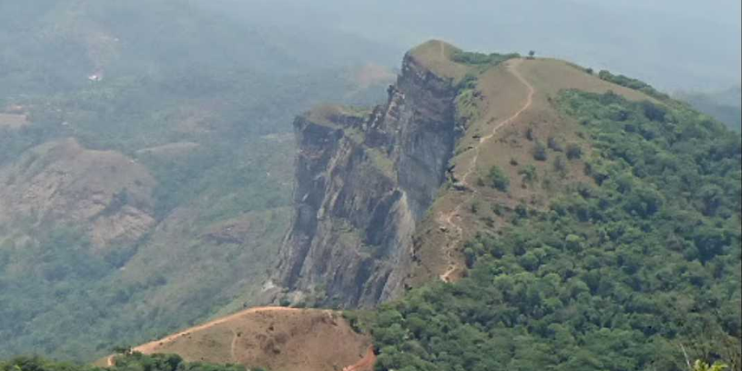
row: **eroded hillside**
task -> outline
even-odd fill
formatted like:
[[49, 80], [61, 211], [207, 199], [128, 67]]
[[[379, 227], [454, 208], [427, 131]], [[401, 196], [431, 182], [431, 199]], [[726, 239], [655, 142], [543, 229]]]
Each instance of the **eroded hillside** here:
[[[95, 250], [103, 252], [114, 243], [134, 243], [154, 226], [152, 192], [157, 183], [145, 167], [118, 153], [111, 151], [96, 151], [83, 149], [76, 140], [70, 138], [51, 142], [32, 148], [12, 166], [0, 168], [0, 182], [4, 185], [0, 190], [0, 224], [6, 226], [16, 223], [25, 223], [29, 225], [39, 225], [51, 223], [87, 225], [86, 233]], [[14, 243], [33, 239], [33, 236], [20, 234], [5, 242]]]

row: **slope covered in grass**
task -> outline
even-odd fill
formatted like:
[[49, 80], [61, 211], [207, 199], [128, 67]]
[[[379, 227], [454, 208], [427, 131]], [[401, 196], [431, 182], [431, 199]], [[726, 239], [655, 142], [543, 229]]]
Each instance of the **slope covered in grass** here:
[[[739, 136], [728, 131], [724, 126], [678, 102], [631, 101], [612, 92], [592, 93], [576, 90], [560, 90], [548, 99], [554, 125], [561, 126], [561, 135], [568, 135], [572, 148], [555, 136], [546, 143], [531, 145], [545, 126], [530, 126], [499, 135], [507, 139], [491, 146], [519, 143], [533, 149], [530, 158], [514, 157], [500, 168], [519, 168], [517, 178], [509, 171], [493, 170], [492, 193], [480, 192], [466, 209], [470, 238], [463, 251], [469, 271], [457, 284], [437, 283], [411, 292], [403, 300], [381, 307], [371, 327], [379, 354], [377, 370], [582, 370], [680, 370], [686, 368], [683, 348], [691, 359], [719, 360], [740, 368], [740, 262], [741, 152]], [[532, 81], [550, 78], [534, 68], [524, 76]], [[536, 190], [548, 198], [518, 198], [525, 190]]]

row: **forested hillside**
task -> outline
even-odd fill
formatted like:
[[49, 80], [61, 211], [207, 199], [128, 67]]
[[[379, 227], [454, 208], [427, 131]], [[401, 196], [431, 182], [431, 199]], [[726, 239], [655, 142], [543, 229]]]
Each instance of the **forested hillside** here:
[[[65, 359], [89, 360], [108, 352], [116, 344], [141, 342], [214, 315], [229, 312], [258, 300], [288, 223], [294, 146], [290, 123], [294, 114], [322, 101], [372, 102], [380, 97], [393, 74], [380, 67], [388, 51], [362, 39], [305, 25], [300, 30], [257, 23], [227, 9], [206, 10], [201, 2], [168, 0], [112, 2], [43, 0], [0, 2], [0, 307], [0, 357], [34, 352]], [[332, 45], [346, 44], [345, 57], [329, 64], [324, 58], [335, 57]]]
[[[740, 137], [708, 117], [666, 97], [660, 102], [633, 102], [613, 93], [600, 94], [564, 90], [551, 104], [577, 129], [582, 140], [565, 147], [554, 141], [533, 152], [535, 160], [552, 162], [550, 171], [522, 171], [522, 179], [509, 179], [504, 172], [493, 169], [492, 186], [507, 194], [512, 187], [531, 187], [540, 182], [567, 183], [563, 191], [552, 194], [547, 208], [524, 203], [513, 209], [479, 198], [471, 210], [490, 220], [464, 248], [469, 274], [455, 284], [439, 283], [410, 292], [403, 300], [382, 307], [374, 317], [372, 329], [379, 355], [376, 370], [598, 370], [686, 370], [686, 359], [723, 362], [739, 370], [742, 327], [740, 316], [740, 257], [741, 157]], [[583, 160], [584, 181], [568, 181], [566, 175], [572, 163]], [[361, 329], [366, 317], [350, 314]], [[485, 216], [489, 208], [503, 218], [495, 220]]]

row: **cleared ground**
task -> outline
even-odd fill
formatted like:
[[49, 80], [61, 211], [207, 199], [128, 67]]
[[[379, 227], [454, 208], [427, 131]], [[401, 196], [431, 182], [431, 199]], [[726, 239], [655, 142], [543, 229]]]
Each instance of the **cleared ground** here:
[[[145, 354], [162, 353], [179, 355], [188, 361], [201, 361], [220, 364], [229, 363], [242, 364], [249, 368], [264, 367], [274, 371], [370, 371], [374, 360], [370, 339], [353, 331], [349, 325], [339, 313], [327, 310], [299, 309], [276, 307], [250, 309], [200, 325], [134, 348], [134, 350]], [[104, 363], [111, 365], [115, 362], [115, 357], [108, 357]]]

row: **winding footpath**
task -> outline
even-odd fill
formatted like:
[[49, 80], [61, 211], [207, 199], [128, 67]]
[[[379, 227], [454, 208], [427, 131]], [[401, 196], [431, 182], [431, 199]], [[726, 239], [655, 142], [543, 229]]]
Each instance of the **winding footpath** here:
[[457, 247], [462, 241], [464, 237], [464, 231], [461, 225], [461, 209], [466, 205], [478, 194], [477, 188], [470, 185], [468, 179], [476, 170], [477, 164], [481, 151], [481, 146], [491, 140], [497, 133], [502, 128], [512, 123], [520, 117], [520, 115], [531, 107], [536, 90], [519, 72], [518, 67], [523, 61], [521, 58], [508, 65], [508, 71], [512, 74], [527, 88], [528, 92], [527, 98], [525, 104], [516, 112], [510, 117], [495, 125], [492, 130], [487, 136], [481, 137], [474, 149], [476, 153], [469, 162], [467, 170], [463, 175], [461, 182], [465, 187], [471, 190], [471, 194], [465, 201], [460, 203], [451, 211], [447, 213], [440, 213], [437, 219], [439, 224], [447, 227], [446, 230], [455, 230], [455, 236], [449, 239], [449, 242], [444, 251], [448, 264], [448, 268], [439, 278], [445, 282], [452, 282], [452, 276], [459, 268], [459, 263], [454, 255]]
[[[146, 343], [131, 350], [145, 354], [150, 354], [155, 353], [156, 349], [174, 341], [181, 337], [186, 336], [192, 333], [208, 329], [235, 319], [248, 314], [276, 312], [300, 312], [300, 309], [281, 307], [259, 307], [245, 310], [190, 328], [158, 340]], [[370, 346], [365, 356], [356, 363], [350, 366], [343, 368], [343, 371], [371, 371], [376, 361], [376, 357], [373, 347]], [[239, 335], [234, 329], [230, 329], [233, 336], [230, 348], [230, 353], [234, 363], [239, 363], [236, 352]], [[112, 355], [107, 358], [107, 366], [112, 368], [115, 364], [115, 355]]]
[[343, 368], [343, 371], [372, 371], [377, 359], [373, 346], [370, 346], [365, 356], [355, 364], [347, 367]]

